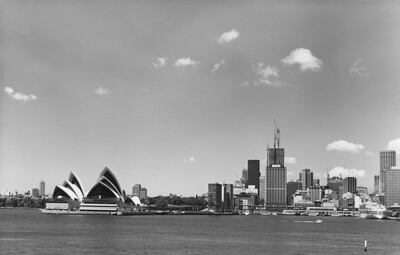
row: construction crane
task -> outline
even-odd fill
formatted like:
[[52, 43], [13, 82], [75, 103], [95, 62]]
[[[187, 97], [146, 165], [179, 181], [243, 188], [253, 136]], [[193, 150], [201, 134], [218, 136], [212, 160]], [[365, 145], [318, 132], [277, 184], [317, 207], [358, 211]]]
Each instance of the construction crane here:
[[274, 133], [274, 148], [279, 148], [280, 146], [280, 130], [277, 125], [274, 117], [274, 124], [275, 128]]

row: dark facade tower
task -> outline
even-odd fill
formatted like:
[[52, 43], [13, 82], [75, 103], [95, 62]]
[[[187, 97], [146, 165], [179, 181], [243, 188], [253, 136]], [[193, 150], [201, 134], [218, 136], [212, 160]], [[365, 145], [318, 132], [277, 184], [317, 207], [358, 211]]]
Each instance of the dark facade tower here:
[[248, 178], [247, 185], [255, 185], [255, 188], [258, 189], [258, 195], [259, 193], [259, 188], [260, 166], [260, 161], [258, 160], [248, 160]]
[[349, 192], [355, 194], [357, 190], [357, 179], [354, 177], [346, 177], [343, 181], [343, 193], [345, 193]]
[[379, 181], [380, 179], [379, 192], [381, 194], [383, 194], [385, 189], [385, 185], [384, 187], [386, 180], [385, 175], [385, 171], [392, 168], [394, 166], [396, 166], [396, 152], [394, 151], [381, 151], [380, 154], [380, 164]]
[[302, 181], [302, 189], [306, 189], [311, 187], [312, 185], [313, 187], [313, 171], [312, 173], [310, 169], [303, 169], [299, 174], [299, 178], [301, 183]]
[[375, 196], [377, 194], [379, 194], [379, 175], [374, 175], [374, 192]]
[[287, 202], [288, 206], [293, 206], [293, 196], [296, 192], [297, 190], [301, 190], [302, 188], [302, 183], [297, 181], [291, 181], [287, 183]]
[[286, 179], [287, 177], [286, 168], [284, 164], [284, 148], [280, 148], [280, 132], [279, 128], [275, 127], [274, 138], [274, 148], [267, 148], [267, 164], [265, 177], [266, 177], [265, 183], [266, 189], [266, 197], [265, 202], [266, 206], [281, 207], [285, 207], [287, 204], [287, 188]]
[[222, 185], [218, 183], [209, 183], [208, 186], [207, 202], [209, 210], [220, 211], [222, 210]]
[[40, 194], [41, 196], [45, 196], [45, 182], [42, 180], [40, 183]]

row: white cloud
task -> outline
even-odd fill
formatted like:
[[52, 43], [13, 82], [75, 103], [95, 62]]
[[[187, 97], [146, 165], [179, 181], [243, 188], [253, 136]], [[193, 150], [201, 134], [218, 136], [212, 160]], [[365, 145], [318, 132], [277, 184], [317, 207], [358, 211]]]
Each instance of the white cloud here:
[[370, 74], [367, 71], [366, 67], [362, 65], [362, 59], [359, 59], [353, 63], [350, 68], [349, 72], [353, 75], [363, 76], [367, 76]]
[[107, 88], [105, 88], [101, 86], [95, 90], [94, 93], [101, 96], [109, 95], [111, 92], [111, 90]]
[[198, 161], [192, 156], [187, 159], [184, 159], [184, 162], [187, 163], [193, 163]]
[[400, 138], [397, 138], [389, 141], [387, 146], [386, 149], [389, 150], [395, 150], [397, 154], [400, 154]]
[[238, 38], [240, 33], [237, 30], [233, 29], [232, 30], [224, 33], [218, 38], [217, 42], [220, 44], [222, 44], [230, 42]]
[[308, 49], [302, 48], [298, 48], [294, 50], [289, 54], [289, 55], [281, 60], [284, 64], [290, 65], [294, 65], [297, 64], [300, 66], [300, 70], [303, 71], [309, 70], [314, 71], [318, 71], [320, 70], [323, 63], [321, 60], [314, 56], [310, 50]]
[[285, 163], [288, 164], [296, 164], [297, 162], [295, 157], [286, 157], [285, 155]]
[[272, 66], [265, 66], [264, 63], [261, 62], [257, 64], [257, 66], [254, 71], [257, 75], [261, 76], [255, 84], [257, 85], [261, 84], [266, 85], [276, 86], [280, 86], [280, 84], [277, 80], [277, 79], [279, 76], [279, 71], [276, 67]]
[[360, 178], [365, 176], [366, 171], [361, 169], [347, 169], [341, 166], [337, 166], [335, 167], [329, 171], [329, 175], [332, 176], [342, 176], [343, 178], [348, 177], [358, 177]]
[[167, 57], [159, 57], [155, 63], [153, 63], [153, 66], [156, 68], [158, 68], [166, 66], [167, 62]]
[[196, 61], [193, 60], [189, 57], [185, 58], [180, 58], [176, 60], [175, 65], [177, 67], [178, 67], [195, 66], [199, 64], [199, 63], [200, 62]]
[[6, 87], [5, 86], [4, 91], [10, 97], [15, 100], [25, 102], [34, 101], [32, 100], [37, 100], [37, 96], [32, 94], [30, 95], [24, 94], [19, 92], [15, 92], [11, 87]]
[[225, 64], [225, 60], [223, 60], [213, 65], [211, 72], [214, 72], [220, 68], [220, 67], [225, 66], [226, 66]]
[[354, 153], [358, 153], [364, 149], [364, 146], [361, 144], [357, 144], [343, 140], [338, 140], [328, 144], [326, 148], [327, 151], [337, 151]]
[[366, 151], [365, 154], [369, 156], [374, 156], [375, 154], [374, 153], [370, 151]]

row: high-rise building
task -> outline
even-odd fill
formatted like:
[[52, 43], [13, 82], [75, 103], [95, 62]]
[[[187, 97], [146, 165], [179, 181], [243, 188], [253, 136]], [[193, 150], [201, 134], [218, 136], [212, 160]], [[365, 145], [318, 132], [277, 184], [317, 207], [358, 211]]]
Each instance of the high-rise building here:
[[299, 173], [299, 177], [301, 184], [302, 182], [302, 189], [306, 189], [312, 186], [313, 186], [313, 171], [312, 173], [310, 169], [304, 169]]
[[332, 190], [332, 199], [339, 199], [339, 197], [341, 197], [343, 190], [343, 179], [340, 177], [335, 176], [331, 177], [329, 177], [329, 173], [327, 179], [327, 184], [328, 188]]
[[260, 185], [259, 192], [259, 200], [261, 205], [264, 205], [266, 200], [266, 178], [265, 176], [261, 176], [259, 180]]
[[357, 179], [354, 177], [346, 177], [343, 181], [343, 193], [347, 193], [348, 192], [352, 193], [356, 193], [357, 189]]
[[221, 211], [222, 207], [222, 188], [221, 184], [217, 183], [209, 183], [208, 186], [207, 201], [207, 205], [209, 210], [217, 211]]
[[320, 185], [320, 180], [318, 179], [313, 179], [313, 186], [315, 187], [319, 187]]
[[280, 130], [276, 126], [274, 134], [274, 148], [267, 148], [267, 155], [266, 180], [266, 197], [265, 204], [268, 206], [287, 206], [287, 190], [286, 181], [287, 175], [286, 168], [284, 164], [284, 148], [280, 148]]
[[248, 171], [247, 169], [243, 169], [242, 172], [241, 182], [246, 188], [248, 184]]
[[380, 171], [379, 175], [380, 183], [379, 192], [380, 194], [384, 193], [385, 188], [384, 185], [386, 181], [385, 180], [385, 171], [392, 168], [392, 167], [396, 166], [396, 152], [394, 151], [381, 151], [380, 154]]
[[287, 203], [289, 206], [293, 206], [293, 196], [296, 192], [298, 190], [302, 190], [302, 182], [298, 181], [292, 181], [287, 183]]
[[233, 185], [234, 184], [223, 184], [221, 187], [222, 190], [221, 193], [222, 206], [224, 211], [228, 211], [229, 212], [233, 211], [234, 206]]
[[38, 188], [33, 188], [32, 191], [32, 193], [31, 193], [33, 197], [39, 197], [40, 193]]
[[139, 184], [135, 184], [132, 188], [132, 195], [135, 196], [140, 196], [141, 185]]
[[147, 199], [147, 188], [143, 187], [141, 187], [139, 193], [139, 198], [142, 199]]
[[259, 189], [259, 185], [260, 169], [260, 161], [258, 160], [248, 160], [248, 177], [247, 186], [250, 185], [254, 185], [256, 189]]
[[394, 168], [390, 168], [392, 169], [386, 169], [385, 171], [386, 179], [385, 177], [386, 182], [384, 185], [385, 189], [384, 191], [385, 195], [384, 199], [386, 207], [388, 207], [396, 203], [400, 205], [400, 169]]
[[42, 180], [40, 183], [40, 194], [41, 196], [45, 196], [45, 182]]
[[379, 175], [374, 175], [374, 194], [379, 194]]

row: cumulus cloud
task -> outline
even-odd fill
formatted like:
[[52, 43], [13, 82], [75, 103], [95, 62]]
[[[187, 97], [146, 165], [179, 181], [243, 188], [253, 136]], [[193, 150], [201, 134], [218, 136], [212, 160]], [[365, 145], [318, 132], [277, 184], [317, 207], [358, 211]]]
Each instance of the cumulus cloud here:
[[284, 64], [289, 65], [299, 65], [301, 71], [305, 71], [309, 70], [314, 71], [318, 71], [321, 69], [323, 62], [312, 54], [312, 52], [308, 49], [302, 48], [298, 48], [294, 50], [289, 54], [289, 55], [281, 60]]
[[279, 71], [276, 67], [272, 66], [265, 66], [264, 63], [260, 62], [261, 63], [258, 63], [256, 69], [255, 67], [254, 73], [260, 76], [258, 80], [258, 81], [254, 83], [258, 85], [260, 84], [265, 85], [276, 86], [280, 86], [280, 84], [277, 79], [279, 76]]
[[374, 153], [370, 151], [366, 151], [365, 154], [369, 156], [374, 156]]
[[30, 101], [37, 100], [37, 96], [32, 94], [29, 95], [18, 92], [16, 92], [10, 87], [6, 87], [5, 86], [4, 91], [8, 96], [14, 100], [21, 101], [25, 103]]
[[95, 90], [94, 93], [101, 96], [105, 96], [110, 94], [111, 92], [111, 90], [107, 88], [105, 88], [101, 86]]
[[335, 167], [329, 171], [329, 175], [332, 176], [342, 176], [343, 178], [348, 177], [358, 177], [360, 178], [365, 176], [366, 171], [361, 169], [347, 169], [341, 166], [337, 166]]
[[389, 141], [387, 146], [386, 149], [389, 150], [395, 150], [396, 152], [396, 153], [400, 154], [400, 138], [397, 138]]
[[357, 144], [343, 140], [336, 140], [338, 141], [334, 141], [328, 144], [326, 148], [327, 151], [338, 151], [343, 152], [358, 153], [364, 149], [364, 146], [361, 144]]
[[232, 30], [224, 33], [218, 38], [217, 42], [220, 44], [222, 44], [230, 42], [238, 38], [240, 33], [237, 30], [233, 29]]
[[158, 68], [163, 67], [167, 65], [167, 57], [160, 57], [158, 58], [157, 58], [156, 62], [153, 63], [153, 67]]
[[296, 164], [297, 162], [296, 163], [296, 158], [294, 157], [286, 157], [285, 155], [285, 163], [288, 164]]
[[221, 67], [226, 66], [225, 64], [225, 60], [223, 60], [219, 62], [215, 64], [214, 64], [211, 70], [211, 72], [215, 72], [216, 71]]
[[193, 60], [189, 57], [185, 58], [180, 58], [176, 60], [175, 65], [177, 67], [178, 67], [195, 66], [199, 64], [199, 63], [200, 62], [196, 61]]
[[198, 161], [192, 156], [187, 159], [184, 159], [184, 163], [193, 163]]
[[354, 62], [351, 66], [349, 72], [351, 73], [349, 74], [360, 76], [367, 76], [369, 75], [365, 66], [362, 65], [362, 59], [358, 59], [358, 60]]

